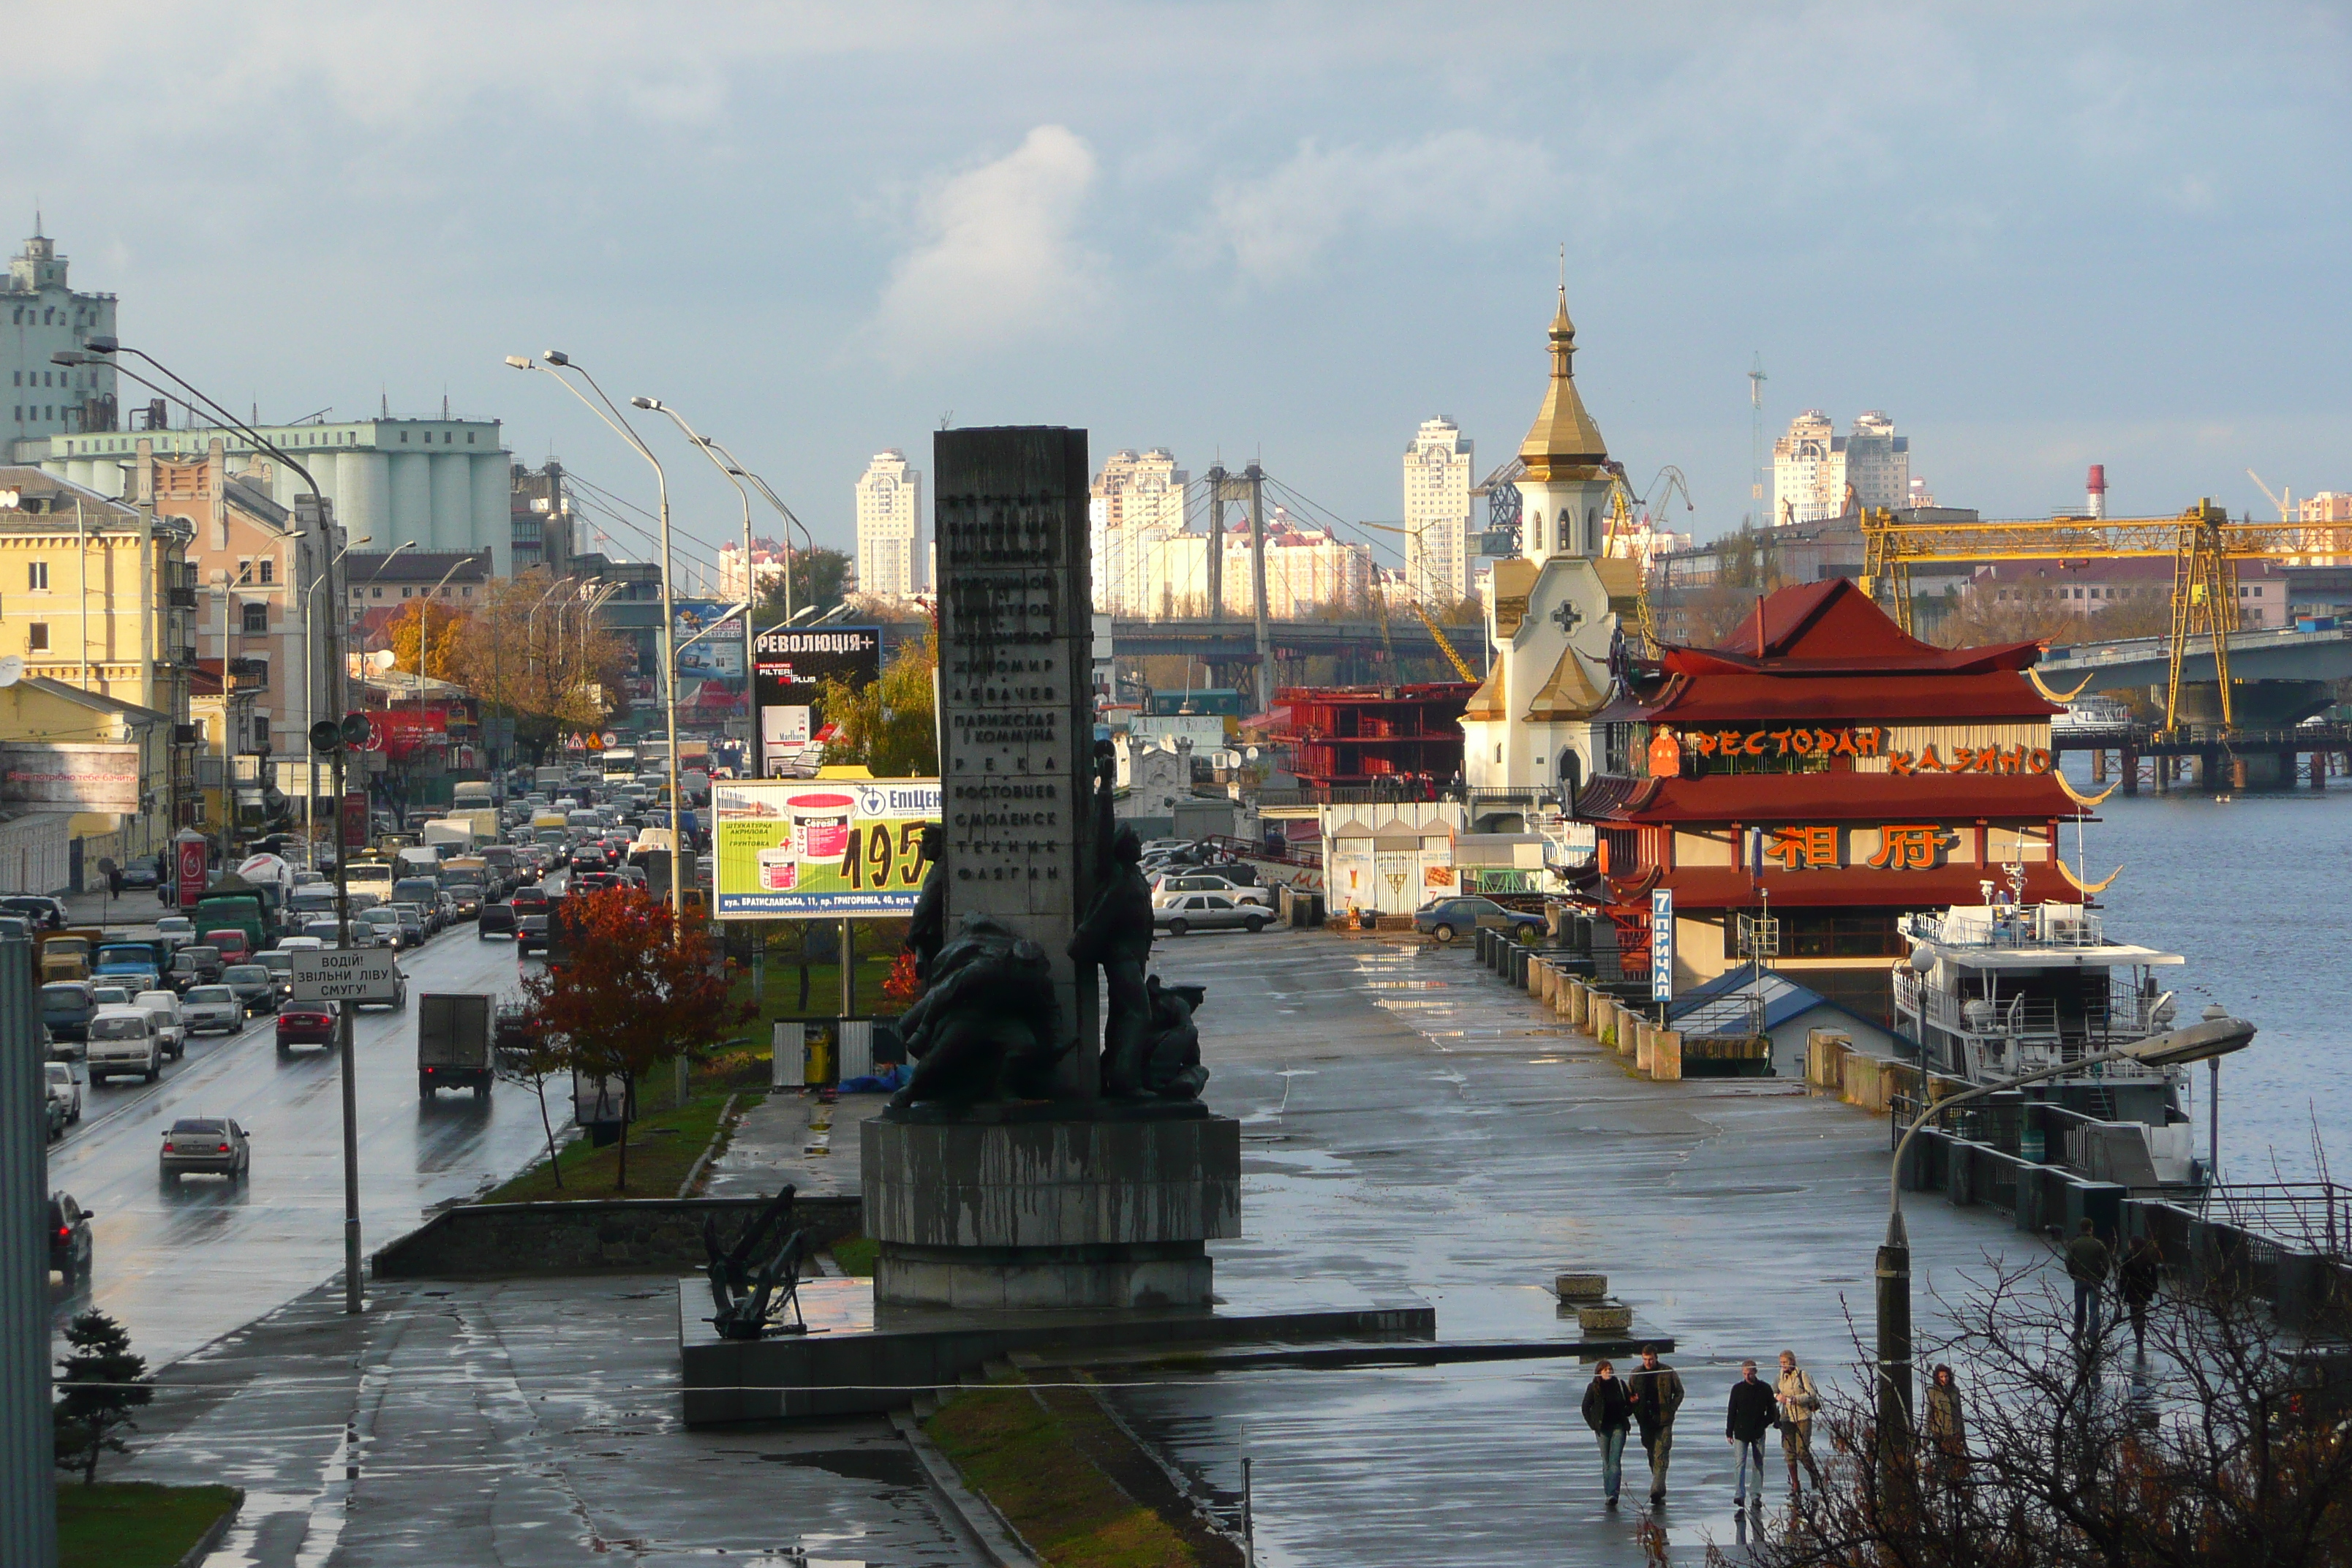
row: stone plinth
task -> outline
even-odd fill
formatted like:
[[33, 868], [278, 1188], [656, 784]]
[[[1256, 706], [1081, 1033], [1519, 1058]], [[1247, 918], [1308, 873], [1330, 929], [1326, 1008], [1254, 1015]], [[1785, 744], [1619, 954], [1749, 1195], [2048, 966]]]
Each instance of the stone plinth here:
[[1204, 1242], [1240, 1236], [1240, 1124], [1225, 1117], [1166, 1121], [1082, 1120], [929, 1122], [871, 1120], [863, 1128], [861, 1171], [866, 1233], [879, 1244], [875, 1281], [879, 1304], [998, 1310], [1118, 1309], [1201, 1306], [1210, 1302], [1213, 1268]]

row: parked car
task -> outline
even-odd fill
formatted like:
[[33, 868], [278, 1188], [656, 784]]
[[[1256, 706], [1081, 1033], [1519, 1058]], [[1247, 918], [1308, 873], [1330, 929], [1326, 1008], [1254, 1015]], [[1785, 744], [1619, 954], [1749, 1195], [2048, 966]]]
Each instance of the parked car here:
[[278, 993], [276, 982], [268, 966], [259, 963], [232, 964], [224, 972], [223, 984], [227, 986], [251, 1016], [278, 1011]]
[[242, 1029], [247, 1016], [245, 1005], [226, 984], [191, 987], [183, 999], [184, 1026], [189, 1035], [214, 1032], [234, 1035]]
[[1199, 892], [1178, 895], [1173, 901], [1154, 908], [1154, 925], [1172, 938], [1183, 936], [1191, 930], [1242, 929], [1254, 933], [1264, 929], [1270, 920], [1267, 911], [1259, 905], [1239, 903], [1227, 893]]
[[194, 923], [189, 917], [182, 915], [167, 915], [158, 919], [155, 923], [157, 939], [175, 952], [183, 947], [194, 943], [196, 937]]
[[477, 931], [478, 940], [488, 940], [495, 936], [515, 938], [519, 936], [516, 910], [511, 903], [495, 903], [482, 908], [478, 918]]
[[36, 929], [64, 930], [68, 918], [66, 907], [60, 900], [46, 895], [13, 894], [0, 897], [0, 914], [11, 915], [28, 920]]
[[289, 1055], [291, 1047], [298, 1045], [313, 1045], [331, 1047], [336, 1043], [337, 1004], [322, 1002], [298, 1002], [289, 1004], [278, 1013], [276, 1026], [278, 1053], [281, 1058]]
[[130, 1005], [102, 1006], [89, 1023], [86, 1059], [89, 1082], [119, 1076], [137, 1076], [151, 1083], [160, 1076], [163, 1050], [153, 1017], [142, 1009]]
[[156, 1029], [164, 1055], [173, 1059], [184, 1058], [186, 1033], [178, 993], [167, 989], [159, 988], [133, 994], [132, 1005], [147, 1012], [155, 1022]]
[[131, 859], [121, 867], [121, 884], [126, 889], [152, 889], [158, 886], [162, 875], [159, 858], [153, 856], [142, 856]]
[[40, 992], [42, 1021], [51, 1038], [53, 1053], [57, 1047], [86, 1041], [89, 1023], [97, 1010], [93, 986], [85, 982], [59, 981], [42, 985]]
[[83, 1086], [69, 1062], [53, 1060], [44, 1063], [47, 1091], [51, 1100], [62, 1104], [65, 1121], [68, 1124], [80, 1121], [83, 1110]]
[[1475, 896], [1462, 896], [1433, 900], [1414, 912], [1415, 931], [1433, 937], [1441, 944], [1454, 942], [1459, 935], [1484, 924], [1498, 926], [1523, 939], [1542, 934], [1546, 926], [1543, 916], [1511, 910], [1490, 899]]
[[248, 1136], [233, 1119], [209, 1118], [179, 1118], [164, 1134], [160, 1152], [161, 1175], [168, 1182], [190, 1173], [223, 1174], [233, 1181], [248, 1173], [250, 1158]]
[[220, 984], [226, 964], [219, 949], [204, 943], [182, 946], [173, 956], [169, 979], [173, 987], [184, 992], [197, 984]]
[[69, 1284], [78, 1276], [86, 1278], [91, 1262], [93, 1242], [89, 1221], [93, 1215], [80, 1207], [69, 1194], [58, 1191], [50, 1194], [47, 1206], [48, 1268], [63, 1275]]
[[1270, 909], [1273, 901], [1268, 890], [1261, 887], [1238, 885], [1219, 874], [1203, 871], [1183, 871], [1165, 873], [1153, 883], [1154, 904], [1164, 903], [1185, 893], [1199, 892], [1225, 894], [1238, 903], [1245, 902]]

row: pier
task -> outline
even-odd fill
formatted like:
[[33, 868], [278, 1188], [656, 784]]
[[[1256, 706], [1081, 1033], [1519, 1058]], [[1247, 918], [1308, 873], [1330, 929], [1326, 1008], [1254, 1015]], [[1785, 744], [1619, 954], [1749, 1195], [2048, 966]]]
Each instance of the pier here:
[[2103, 728], [2053, 726], [2050, 750], [2061, 761], [2069, 753], [2088, 755], [2092, 784], [2117, 784], [2125, 795], [2180, 790], [2214, 794], [2261, 788], [2327, 787], [2328, 779], [2352, 773], [2352, 726], [2331, 723], [2263, 729], [2230, 729], [2199, 726], [2168, 731], [2140, 724]]

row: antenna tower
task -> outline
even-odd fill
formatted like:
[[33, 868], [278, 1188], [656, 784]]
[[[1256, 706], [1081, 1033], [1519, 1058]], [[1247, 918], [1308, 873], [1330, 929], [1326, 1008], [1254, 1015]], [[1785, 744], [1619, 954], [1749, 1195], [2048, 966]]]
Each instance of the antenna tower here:
[[1748, 376], [1751, 388], [1751, 520], [1760, 522], [1766, 520], [1768, 510], [1764, 484], [1764, 430], [1761, 398], [1762, 384], [1769, 378], [1761, 366], [1760, 352], [1755, 355]]

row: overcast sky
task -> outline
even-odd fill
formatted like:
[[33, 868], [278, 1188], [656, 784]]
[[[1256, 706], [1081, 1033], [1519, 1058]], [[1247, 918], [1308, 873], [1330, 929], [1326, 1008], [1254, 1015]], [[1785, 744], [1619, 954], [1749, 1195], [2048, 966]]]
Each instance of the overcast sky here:
[[[666, 398], [762, 471], [826, 542], [848, 542], [852, 483], [873, 450], [902, 446], [923, 469], [940, 422], [1084, 425], [1096, 452], [1166, 444], [1191, 470], [1248, 459], [1350, 520], [1400, 515], [1400, 454], [1423, 417], [1453, 416], [1476, 442], [1482, 473], [1516, 449], [1542, 393], [1544, 333], [1563, 243], [1584, 399], [1640, 489], [1667, 463], [1687, 472], [1702, 536], [1738, 523], [1748, 504], [1750, 359], [1762, 356], [1768, 441], [1801, 409], [1889, 414], [1940, 501], [2027, 516], [2079, 497], [2085, 464], [2105, 462], [2116, 511], [2171, 512], [2206, 494], [2262, 510], [2248, 466], [2276, 488], [2352, 489], [2352, 343], [2347, 343], [2348, 28], [2342, 5], [950, 5], [238, 4], [9, 4], [11, 132], [0, 202], [22, 234], [37, 200], [81, 287], [119, 292], [123, 338], [267, 419], [439, 410], [500, 418], [519, 458], [559, 457], [595, 481], [649, 503], [650, 473], [545, 379], [507, 370], [502, 355], [563, 347], [614, 393]], [[671, 434], [646, 428], [674, 473], [681, 526], [711, 542], [736, 531], [735, 498]]]

